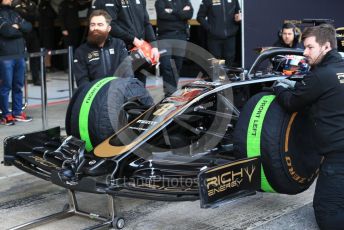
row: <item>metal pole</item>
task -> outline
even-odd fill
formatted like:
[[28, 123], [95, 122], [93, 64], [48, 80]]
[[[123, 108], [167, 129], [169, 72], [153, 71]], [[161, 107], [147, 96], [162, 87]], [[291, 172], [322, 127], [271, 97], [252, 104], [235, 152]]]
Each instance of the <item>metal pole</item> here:
[[22, 109], [23, 110], [25, 110], [28, 104], [28, 86], [27, 75], [27, 71], [25, 71], [24, 84], [24, 103]]
[[70, 46], [68, 48], [68, 75], [69, 91], [69, 97], [71, 100], [73, 93], [74, 88], [73, 81], [74, 83], [73, 74], [72, 68], [73, 62], [73, 48], [74, 47]]
[[241, 24], [241, 50], [242, 56], [241, 54], [242, 58], [241, 62], [242, 64], [242, 68], [245, 69], [245, 25], [244, 20], [245, 22], [245, 18], [244, 14], [245, 16], [244, 4], [244, 0], [241, 0], [241, 10], [242, 14], [241, 12], [242, 17]]
[[45, 68], [45, 63], [44, 59], [46, 54], [45, 53], [45, 49], [43, 48], [40, 49], [41, 54], [40, 59], [40, 64], [41, 90], [41, 100], [42, 118], [42, 123], [43, 129], [44, 131], [47, 127], [47, 92]]

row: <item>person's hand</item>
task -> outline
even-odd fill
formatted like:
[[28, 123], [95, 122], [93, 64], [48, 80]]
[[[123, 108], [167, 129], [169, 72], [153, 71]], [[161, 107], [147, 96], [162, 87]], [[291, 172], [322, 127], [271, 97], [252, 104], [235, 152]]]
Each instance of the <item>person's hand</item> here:
[[70, 35], [69, 34], [67, 30], [62, 30], [62, 35], [66, 36]]
[[295, 87], [296, 81], [294, 81], [286, 79], [282, 79], [277, 81], [280, 83], [282, 83], [287, 85], [289, 87], [287, 88], [293, 89]]
[[191, 10], [191, 7], [189, 6], [185, 6], [183, 9], [183, 11], [187, 11]]
[[135, 37], [133, 41], [133, 45], [138, 48], [143, 45], [144, 41], [139, 39]]
[[152, 48], [151, 53], [151, 57], [155, 62], [159, 62], [160, 54], [158, 50], [158, 48], [154, 48], [156, 47]]
[[17, 24], [12, 24], [12, 27], [18, 29], [19, 29], [19, 25]]
[[241, 13], [238, 13], [234, 15], [234, 20], [237, 22], [241, 21]]

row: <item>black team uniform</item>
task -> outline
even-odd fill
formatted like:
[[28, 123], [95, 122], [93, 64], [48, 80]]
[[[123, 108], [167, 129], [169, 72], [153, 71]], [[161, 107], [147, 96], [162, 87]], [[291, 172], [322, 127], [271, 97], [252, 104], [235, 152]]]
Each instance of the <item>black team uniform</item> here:
[[310, 107], [310, 111], [314, 121], [314, 123], [317, 147], [322, 153], [324, 157], [317, 182], [313, 203], [316, 219], [318, 224], [321, 229], [343, 229], [344, 223], [344, 99], [344, 62], [339, 53], [335, 50], [331, 50], [326, 54], [321, 62], [312, 68], [310, 73], [306, 75], [303, 81], [296, 84], [294, 90], [289, 90], [282, 87], [275, 87], [274, 89], [278, 102], [287, 110], [291, 112], [302, 110], [306, 107]]
[[[155, 2], [155, 6], [157, 14], [157, 32], [158, 36], [159, 44], [159, 49], [164, 49], [168, 52], [162, 55], [160, 59], [160, 66], [161, 74], [163, 78], [163, 82], [165, 97], [170, 95], [177, 90], [178, 82], [178, 74], [182, 68], [183, 58], [185, 54], [185, 45], [180, 44], [178, 47], [172, 47], [171, 43], [167, 41], [165, 43], [163, 39], [173, 39], [187, 41], [189, 29], [188, 20], [192, 18], [193, 13], [193, 9], [191, 4], [189, 0], [158, 0]], [[175, 70], [173, 69], [171, 63], [173, 57], [176, 68]], [[187, 6], [191, 8], [188, 10], [182, 10]]]
[[124, 43], [122, 40], [110, 37], [106, 41], [103, 47], [99, 47], [96, 45], [86, 42], [76, 49], [75, 54], [73, 66], [73, 72], [75, 76], [78, 88], [79, 87], [88, 82], [101, 78], [112, 76], [116, 73], [118, 75], [117, 77], [133, 77], [131, 62], [129, 61], [124, 62], [120, 70], [117, 69], [123, 61], [124, 59], [128, 57], [128, 53]]
[[232, 66], [235, 60], [236, 56], [236, 35], [239, 29], [240, 24], [234, 20], [234, 15], [240, 13], [240, 8], [238, 0], [203, 0], [200, 6], [197, 16], [197, 20], [201, 25], [207, 32], [207, 43], [209, 52], [213, 54], [217, 59], [225, 59], [227, 66]]

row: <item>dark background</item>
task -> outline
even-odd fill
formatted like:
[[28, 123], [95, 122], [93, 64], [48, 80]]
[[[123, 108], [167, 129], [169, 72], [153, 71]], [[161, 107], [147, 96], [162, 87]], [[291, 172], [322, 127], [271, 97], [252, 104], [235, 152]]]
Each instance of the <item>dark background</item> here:
[[[244, 13], [244, 46], [245, 50], [244, 55], [244, 68], [248, 70], [258, 55], [254, 48], [261, 47], [271, 46], [278, 38], [277, 34], [285, 20], [296, 22], [297, 26], [303, 29], [305, 25], [299, 25], [298, 23], [307, 18], [318, 19], [333, 19], [335, 28], [344, 27], [344, 0], [290, 0], [286, 1], [278, 0], [241, 0], [245, 3], [243, 7]], [[190, 41], [207, 49], [206, 42], [206, 32], [199, 25], [193, 25], [191, 29]], [[186, 61], [181, 76], [196, 76], [200, 68]], [[236, 66], [241, 66], [241, 38], [239, 33], [237, 39], [237, 55]], [[65, 48], [61, 45], [61, 32], [58, 26], [55, 32], [55, 49]], [[53, 65], [62, 70], [63, 66], [61, 59], [61, 55], [53, 56]], [[86, 23], [83, 23], [82, 32], [84, 40], [87, 30]]]
[[244, 12], [245, 22], [244, 29], [245, 37], [244, 41], [245, 49], [245, 68], [249, 68], [257, 56], [258, 55], [253, 49], [258, 47], [267, 46], [271, 46], [277, 38], [277, 32], [285, 20], [293, 20], [300, 21], [307, 18], [322, 19], [333, 19], [335, 28], [344, 26], [344, 0], [290, 0], [286, 1], [278, 0], [250, 0], [248, 1], [244, 1]]

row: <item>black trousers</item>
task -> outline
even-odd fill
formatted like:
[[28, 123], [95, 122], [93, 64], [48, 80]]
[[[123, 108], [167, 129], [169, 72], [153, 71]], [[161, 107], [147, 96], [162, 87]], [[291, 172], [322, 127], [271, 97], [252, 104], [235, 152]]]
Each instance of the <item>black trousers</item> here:
[[236, 55], [236, 36], [232, 36], [225, 39], [219, 39], [208, 36], [207, 44], [209, 52], [214, 55], [215, 58], [220, 59], [224, 59], [226, 63], [227, 66], [230, 67], [232, 66], [234, 61], [235, 61]]
[[168, 32], [158, 35], [159, 42], [158, 40], [159, 51], [165, 49], [166, 53], [162, 54], [160, 58], [160, 73], [163, 79], [163, 88], [166, 97], [170, 95], [177, 90], [178, 82], [179, 78], [179, 74], [183, 64], [183, 59], [185, 55], [185, 51], [186, 45], [185, 41], [187, 40], [187, 35], [185, 31], [172, 31]]
[[344, 153], [341, 154], [333, 155], [330, 157], [325, 157], [322, 165], [320, 171], [316, 186], [315, 194], [314, 195], [313, 206], [317, 223], [322, 230], [335, 230], [344, 229]]

